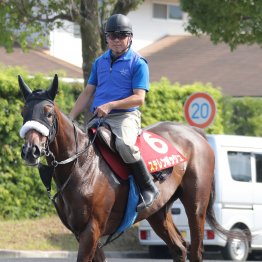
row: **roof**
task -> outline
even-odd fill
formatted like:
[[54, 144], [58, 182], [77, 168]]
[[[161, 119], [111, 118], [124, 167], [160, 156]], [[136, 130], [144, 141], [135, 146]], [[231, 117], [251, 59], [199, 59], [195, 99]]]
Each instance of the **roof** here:
[[83, 78], [82, 69], [76, 66], [56, 58], [49, 55], [42, 49], [38, 50], [30, 50], [26, 53], [22, 51], [20, 47], [15, 47], [12, 53], [7, 53], [3, 47], [0, 47], [0, 63], [9, 66], [19, 66], [24, 68], [31, 74], [39, 73], [48, 74], [51, 72], [53, 73], [57, 71], [63, 71], [66, 73], [66, 77], [71, 78]]
[[203, 36], [199, 37], [193, 36], [168, 36], [139, 51], [148, 61], [150, 70], [150, 81], [159, 81], [164, 76], [168, 78], [172, 83], [178, 82], [181, 84], [191, 84], [195, 82], [210, 83], [215, 87], [221, 87], [222, 91], [225, 95], [236, 96], [262, 96], [262, 50], [258, 45], [248, 46], [241, 46], [232, 52], [228, 46], [224, 44], [220, 44], [216, 45], [212, 44], [208, 37]]
[[[192, 84], [196, 82], [211, 83], [215, 87], [221, 87], [222, 91], [225, 95], [236, 96], [258, 96], [262, 97], [262, 50], [258, 45], [248, 46], [241, 46], [232, 52], [227, 45], [223, 44], [213, 45], [208, 37], [203, 36], [199, 37], [191, 36], [167, 36], [138, 52], [148, 60], [150, 71], [150, 81], [158, 81], [164, 76], [168, 78], [172, 83], [178, 82], [183, 85], [186, 84]], [[32, 74], [39, 72], [46, 74], [57, 71], [64, 71], [69, 78], [83, 78], [81, 68], [51, 56], [42, 50], [31, 50], [27, 53], [23, 53], [20, 48], [16, 47], [13, 53], [7, 54], [4, 48], [0, 47], [0, 63], [9, 66], [21, 66], [25, 68]]]

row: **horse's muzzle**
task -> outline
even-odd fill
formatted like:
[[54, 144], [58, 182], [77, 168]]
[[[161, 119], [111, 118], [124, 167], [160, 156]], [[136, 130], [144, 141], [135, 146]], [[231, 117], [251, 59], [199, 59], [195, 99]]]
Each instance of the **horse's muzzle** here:
[[24, 144], [21, 151], [21, 155], [22, 159], [24, 159], [28, 165], [37, 165], [39, 161], [39, 158], [41, 154], [41, 152], [38, 146], [36, 145], [34, 145]]

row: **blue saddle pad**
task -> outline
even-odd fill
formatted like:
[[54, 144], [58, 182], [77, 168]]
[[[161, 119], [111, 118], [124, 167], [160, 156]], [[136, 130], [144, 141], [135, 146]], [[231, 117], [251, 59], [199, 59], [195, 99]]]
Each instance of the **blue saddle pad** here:
[[136, 218], [138, 213], [137, 213], [136, 209], [139, 199], [139, 194], [137, 186], [132, 175], [129, 175], [128, 180], [129, 178], [129, 191], [128, 200], [126, 208], [124, 217], [120, 225], [116, 231], [116, 233], [120, 233], [124, 231], [132, 226]]

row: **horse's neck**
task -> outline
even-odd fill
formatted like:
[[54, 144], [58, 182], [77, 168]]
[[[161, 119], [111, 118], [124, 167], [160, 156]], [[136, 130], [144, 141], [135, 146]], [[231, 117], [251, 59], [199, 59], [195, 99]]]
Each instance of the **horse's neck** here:
[[63, 113], [58, 110], [57, 110], [56, 114], [57, 118], [57, 133], [55, 138], [51, 146], [52, 146], [53, 152], [57, 158], [57, 160], [63, 160], [67, 157], [70, 157], [83, 149], [88, 143], [88, 136], [81, 131], [78, 127], [73, 124], [71, 120], [68, 119]]

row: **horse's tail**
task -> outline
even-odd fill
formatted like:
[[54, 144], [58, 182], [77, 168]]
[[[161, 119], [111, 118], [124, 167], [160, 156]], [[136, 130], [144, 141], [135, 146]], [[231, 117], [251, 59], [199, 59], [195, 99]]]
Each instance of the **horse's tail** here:
[[241, 231], [245, 233], [244, 234], [240, 234], [242, 233], [238, 231], [231, 231], [224, 228], [219, 224], [215, 216], [214, 210], [215, 192], [215, 179], [213, 179], [212, 184], [211, 192], [206, 214], [206, 218], [208, 223], [212, 229], [216, 232], [222, 237], [226, 237], [229, 239], [237, 239], [244, 240], [248, 239], [248, 241], [251, 241], [251, 237], [252, 238], [248, 230], [243, 230]]

